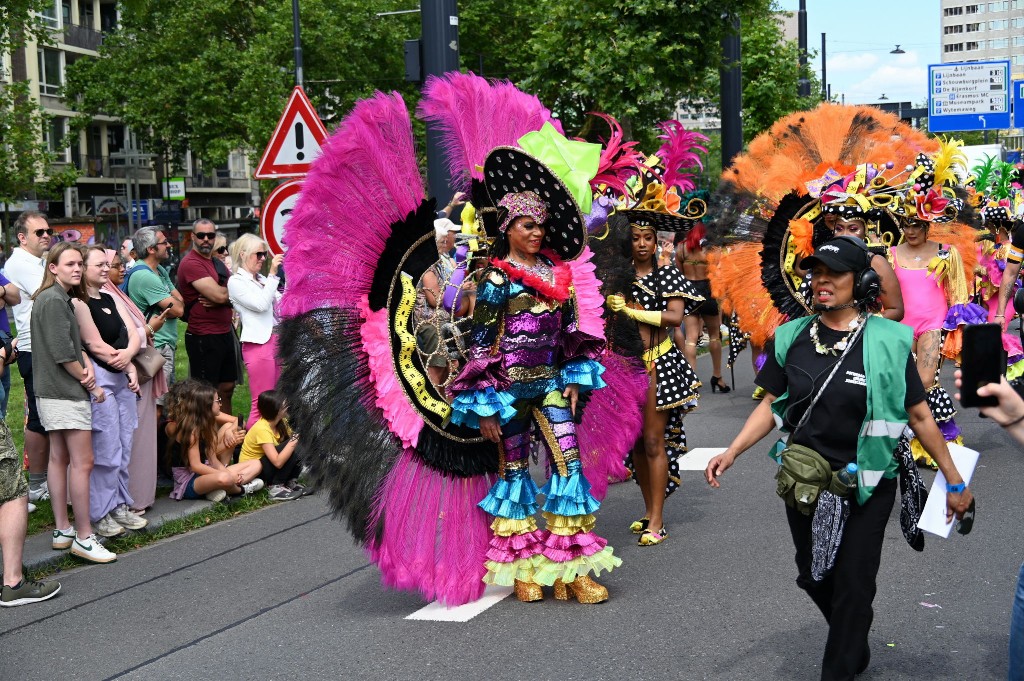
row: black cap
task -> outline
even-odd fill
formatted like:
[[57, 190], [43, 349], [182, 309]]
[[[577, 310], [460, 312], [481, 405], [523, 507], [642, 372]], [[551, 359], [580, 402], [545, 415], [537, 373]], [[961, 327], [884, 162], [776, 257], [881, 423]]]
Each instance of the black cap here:
[[871, 255], [864, 243], [856, 237], [843, 237], [832, 239], [819, 246], [812, 255], [801, 260], [800, 269], [809, 270], [819, 263], [823, 264], [835, 272], [858, 272], [870, 267]]

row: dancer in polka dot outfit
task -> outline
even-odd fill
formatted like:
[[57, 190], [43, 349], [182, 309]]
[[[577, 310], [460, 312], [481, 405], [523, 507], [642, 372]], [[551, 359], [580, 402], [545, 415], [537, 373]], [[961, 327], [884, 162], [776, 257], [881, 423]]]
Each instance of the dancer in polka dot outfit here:
[[641, 535], [638, 544], [642, 546], [658, 545], [669, 537], [663, 518], [664, 501], [680, 484], [678, 457], [687, 451], [683, 416], [697, 406], [700, 382], [692, 368], [675, 345], [666, 328], [679, 326], [689, 306], [699, 305], [704, 299], [673, 265], [658, 268], [656, 258], [657, 236], [654, 221], [638, 214], [647, 211], [624, 211], [630, 222], [630, 240], [622, 246], [632, 254], [636, 275], [631, 287], [630, 300], [614, 295], [608, 297], [609, 308], [636, 320], [645, 349], [644, 358], [650, 378], [642, 436], [635, 446], [627, 463], [641, 489], [645, 505], [645, 516], [631, 524], [631, 531]]

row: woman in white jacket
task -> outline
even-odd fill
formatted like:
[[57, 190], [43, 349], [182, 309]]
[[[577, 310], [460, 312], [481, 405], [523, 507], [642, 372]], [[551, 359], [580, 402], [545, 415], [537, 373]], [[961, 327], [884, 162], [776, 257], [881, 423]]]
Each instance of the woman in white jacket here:
[[278, 290], [279, 278], [277, 273], [283, 259], [283, 255], [274, 255], [270, 260], [268, 276], [264, 277], [260, 272], [270, 254], [268, 244], [253, 234], [243, 234], [230, 247], [234, 273], [227, 282], [230, 301], [240, 317], [242, 354], [248, 375], [252, 402], [246, 425], [247, 430], [258, 420], [257, 400], [261, 392], [274, 389], [280, 374], [280, 367], [276, 360], [275, 306], [280, 297]]

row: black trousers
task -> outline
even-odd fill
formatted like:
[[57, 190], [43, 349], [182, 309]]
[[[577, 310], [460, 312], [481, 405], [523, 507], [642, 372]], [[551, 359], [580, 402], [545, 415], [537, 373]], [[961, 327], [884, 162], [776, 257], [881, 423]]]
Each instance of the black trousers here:
[[796, 551], [796, 562], [798, 569], [797, 585], [808, 594], [821, 611], [830, 626], [822, 666], [821, 681], [852, 680], [868, 656], [868, 635], [873, 619], [872, 603], [877, 590], [876, 582], [885, 530], [895, 500], [898, 484], [895, 478], [881, 480], [868, 502], [862, 506], [853, 501], [832, 573], [820, 582], [814, 582], [811, 577], [812, 547], [811, 527], [812, 517], [787, 507], [787, 516]]
[[[300, 460], [298, 454], [293, 450], [292, 455], [284, 462], [280, 468], [276, 468], [269, 458], [264, 454], [261, 458], [262, 471], [259, 476], [268, 487], [272, 485], [283, 485], [298, 477], [300, 470]], [[278, 451], [282, 450], [287, 444], [289, 440], [284, 440], [281, 444], [277, 446]]]

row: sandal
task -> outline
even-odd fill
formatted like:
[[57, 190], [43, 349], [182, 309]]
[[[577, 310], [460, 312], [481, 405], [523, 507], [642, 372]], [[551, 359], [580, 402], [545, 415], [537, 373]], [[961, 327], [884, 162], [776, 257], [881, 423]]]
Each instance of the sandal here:
[[666, 527], [662, 527], [660, 531], [656, 531], [648, 530], [643, 533], [638, 543], [639, 546], [651, 546], [660, 544], [668, 538], [668, 532]]
[[630, 531], [634, 534], [641, 534], [646, 531], [649, 525], [649, 518], [645, 517], [631, 523], [630, 527]]

